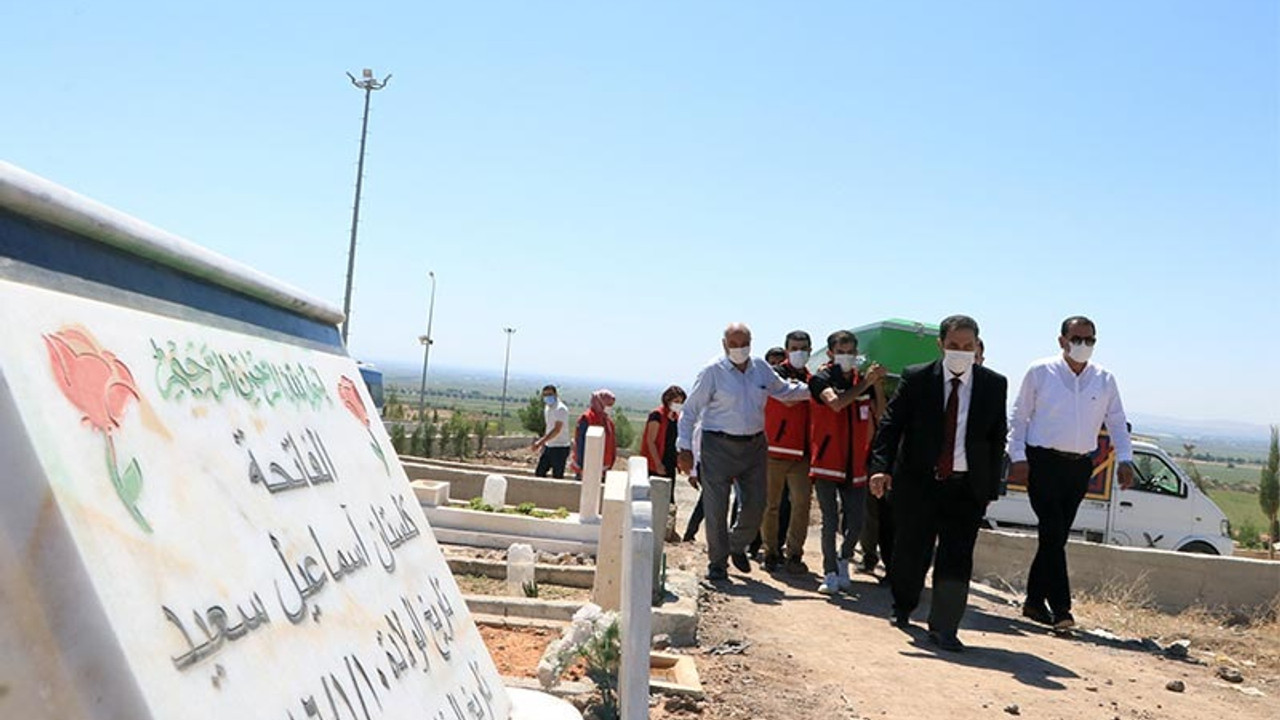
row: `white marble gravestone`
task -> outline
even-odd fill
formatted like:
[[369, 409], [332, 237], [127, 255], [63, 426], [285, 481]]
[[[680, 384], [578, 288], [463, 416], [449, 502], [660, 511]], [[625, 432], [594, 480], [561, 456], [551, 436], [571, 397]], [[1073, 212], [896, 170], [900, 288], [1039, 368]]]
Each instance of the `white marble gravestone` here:
[[87, 718], [169, 719], [506, 720], [511, 703], [377, 416], [355, 363], [336, 340], [337, 313], [276, 283], [0, 162], [0, 516], [0, 717], [29, 720]]

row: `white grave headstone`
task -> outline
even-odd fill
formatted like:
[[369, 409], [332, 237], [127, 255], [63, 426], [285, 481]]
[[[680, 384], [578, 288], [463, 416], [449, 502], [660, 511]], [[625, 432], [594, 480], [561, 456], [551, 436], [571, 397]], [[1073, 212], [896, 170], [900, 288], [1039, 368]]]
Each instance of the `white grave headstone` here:
[[626, 521], [625, 516], [629, 511], [628, 492], [628, 473], [610, 470], [606, 474], [602, 514], [597, 547], [596, 568], [593, 586], [593, 602], [606, 610], [619, 610], [624, 557], [623, 552], [623, 535]]
[[603, 466], [605, 428], [598, 426], [588, 426], [584, 442], [584, 453], [579, 508], [580, 519], [584, 522], [598, 522], [600, 517], [601, 489], [605, 469]]
[[0, 687], [0, 717], [30, 720], [92, 718], [222, 720], [227, 718], [506, 719], [511, 703], [380, 422], [357, 367], [336, 338], [338, 313], [263, 276], [0, 162], [0, 418]]
[[526, 589], [536, 583], [535, 551], [531, 545], [524, 543], [514, 543], [508, 549], [507, 555], [506, 580], [507, 591], [509, 595], [520, 597], [526, 596]]
[[649, 488], [647, 464], [642, 457], [639, 464], [629, 462], [630, 500], [623, 533], [623, 564], [621, 602], [621, 651], [619, 681], [619, 698], [622, 720], [640, 720], [648, 717], [649, 700], [650, 654], [652, 635], [652, 612], [654, 533], [652, 505], [647, 498]]
[[506, 501], [507, 481], [505, 477], [499, 474], [491, 474], [486, 476], [483, 487], [482, 494], [482, 502], [496, 510], [500, 510], [505, 507]]

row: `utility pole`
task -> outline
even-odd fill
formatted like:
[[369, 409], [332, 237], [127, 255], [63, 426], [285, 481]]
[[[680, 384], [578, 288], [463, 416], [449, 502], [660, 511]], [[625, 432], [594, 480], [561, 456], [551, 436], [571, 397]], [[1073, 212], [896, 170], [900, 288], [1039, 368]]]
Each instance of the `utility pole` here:
[[352, 222], [343, 311], [344, 315], [341, 336], [344, 346], [347, 344], [351, 314], [351, 303], [358, 223], [362, 188], [363, 172], [371, 92], [384, 88], [391, 77], [390, 73], [380, 81], [375, 79], [371, 70], [367, 68], [362, 71], [362, 78], [358, 80], [348, 72], [347, 75], [354, 86], [364, 91], [364, 106]]
[[500, 431], [505, 433], [505, 426], [506, 416], [505, 409], [507, 397], [510, 352], [512, 336], [516, 332], [516, 328], [512, 327], [505, 327], [503, 329], [507, 336], [506, 347], [506, 358], [504, 364], [504, 370], [500, 417]]
[[426, 335], [418, 337], [424, 348], [424, 354], [418, 411], [418, 420], [421, 424], [424, 420], [425, 406], [425, 392], [430, 348], [433, 341], [431, 336], [434, 307], [436, 281], [433, 270], [428, 272], [431, 286], [428, 321]]

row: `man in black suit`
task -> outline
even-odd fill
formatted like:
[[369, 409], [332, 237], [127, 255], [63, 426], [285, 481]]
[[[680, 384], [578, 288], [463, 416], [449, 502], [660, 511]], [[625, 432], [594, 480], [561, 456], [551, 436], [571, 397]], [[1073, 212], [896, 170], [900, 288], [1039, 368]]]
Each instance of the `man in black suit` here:
[[944, 650], [961, 651], [964, 647], [956, 633], [967, 603], [974, 545], [987, 503], [997, 496], [1006, 438], [1007, 378], [973, 362], [980, 332], [976, 321], [966, 315], [951, 315], [941, 322], [938, 343], [945, 356], [939, 361], [907, 368], [880, 424], [869, 463], [871, 492], [879, 498], [892, 488], [895, 531], [893, 563], [890, 572], [895, 626], [907, 628], [910, 614], [918, 604], [928, 566], [930, 550], [937, 542], [931, 607], [928, 620], [930, 640]]

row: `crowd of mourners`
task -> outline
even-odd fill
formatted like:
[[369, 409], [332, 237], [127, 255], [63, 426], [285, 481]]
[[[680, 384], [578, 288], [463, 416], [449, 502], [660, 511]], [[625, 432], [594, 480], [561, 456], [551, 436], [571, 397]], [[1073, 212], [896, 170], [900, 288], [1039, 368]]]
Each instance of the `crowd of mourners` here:
[[[939, 323], [939, 360], [906, 368], [896, 377], [861, 354], [855, 333], [840, 329], [826, 336], [825, 359], [811, 372], [811, 335], [796, 329], [762, 357], [753, 356], [748, 326], [729, 324], [722, 337], [723, 355], [706, 364], [687, 393], [679, 386], [668, 387], [646, 421], [640, 447], [652, 475], [673, 478], [683, 473], [701, 495], [682, 536], [670, 522], [666, 539], [692, 541], [705, 522], [708, 559], [706, 580], [713, 585], [729, 581], [728, 566], [749, 574], [754, 559], [766, 571], [809, 575], [804, 555], [813, 496], [821, 514], [821, 574], [817, 592], [832, 595], [852, 589], [851, 572], [874, 573], [880, 563], [893, 600], [891, 623], [907, 629], [932, 567], [932, 591], [927, 621], [930, 641], [946, 651], [965, 650], [957, 632], [967, 604], [974, 546], [988, 503], [997, 498], [1003, 479], [1025, 485], [1038, 521], [1038, 549], [1029, 571], [1023, 616], [1062, 631], [1074, 626], [1065, 547], [1069, 531], [1088, 488], [1099, 431], [1106, 426], [1116, 451], [1121, 485], [1132, 482], [1132, 448], [1115, 377], [1090, 359], [1097, 340], [1095, 323], [1076, 315], [1061, 322], [1057, 354], [1031, 363], [1009, 411], [1006, 377], [985, 366], [978, 322], [966, 315], [951, 315]], [[573, 470], [580, 475], [587, 427], [600, 424], [606, 431], [605, 469], [611, 466], [617, 449], [610, 411], [615, 397], [606, 390], [596, 391], [571, 436], [567, 410], [553, 386], [545, 387], [547, 433], [533, 444], [543, 450], [537, 474], [561, 477], [571, 452]], [[855, 547], [861, 543], [861, 563], [855, 566]]]

